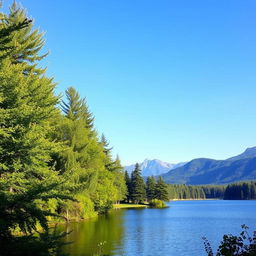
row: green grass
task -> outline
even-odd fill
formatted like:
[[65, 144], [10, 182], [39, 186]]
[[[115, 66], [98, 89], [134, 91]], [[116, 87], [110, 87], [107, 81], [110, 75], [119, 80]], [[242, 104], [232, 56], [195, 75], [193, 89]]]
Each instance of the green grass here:
[[144, 208], [148, 206], [144, 204], [113, 204], [113, 208], [115, 209], [130, 208]]

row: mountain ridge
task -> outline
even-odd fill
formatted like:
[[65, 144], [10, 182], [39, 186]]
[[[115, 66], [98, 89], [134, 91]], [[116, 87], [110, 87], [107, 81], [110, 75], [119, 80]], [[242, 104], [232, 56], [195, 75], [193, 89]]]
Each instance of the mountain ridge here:
[[173, 169], [166, 173], [162, 175], [164, 179], [167, 183], [188, 184], [192, 185], [207, 184], [223, 184], [245, 180], [256, 179], [256, 147], [252, 147], [246, 149], [243, 153], [225, 160], [218, 160], [207, 158], [200, 158], [194, 159], [186, 163], [184, 166]]
[[[250, 147], [240, 154], [223, 160], [219, 160], [208, 158], [196, 158], [191, 160], [191, 161], [174, 164], [156, 159], [146, 159], [141, 163], [139, 163], [142, 172], [142, 176], [146, 177], [151, 176], [162, 176], [167, 183], [184, 184], [196, 185], [203, 184], [223, 184], [245, 180], [256, 179], [256, 147]], [[134, 170], [135, 164], [126, 166], [123, 168], [130, 173]]]

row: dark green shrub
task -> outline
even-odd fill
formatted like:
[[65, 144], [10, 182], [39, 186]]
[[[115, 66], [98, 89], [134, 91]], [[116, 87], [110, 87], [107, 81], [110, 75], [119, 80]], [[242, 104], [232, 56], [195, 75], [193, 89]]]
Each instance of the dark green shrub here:
[[[239, 236], [231, 235], [233, 234], [224, 235], [222, 240], [217, 250], [216, 256], [255, 256], [256, 254], [256, 231], [254, 232], [252, 237], [250, 236], [248, 232], [248, 228], [246, 225], [242, 225], [242, 231]], [[214, 254], [211, 246], [207, 238], [203, 237], [204, 242], [205, 250], [208, 256], [214, 256]]]

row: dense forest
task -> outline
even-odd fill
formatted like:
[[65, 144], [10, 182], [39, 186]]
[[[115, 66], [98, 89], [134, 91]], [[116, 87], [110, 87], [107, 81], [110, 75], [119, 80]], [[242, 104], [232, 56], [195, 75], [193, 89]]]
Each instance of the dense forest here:
[[207, 185], [205, 186], [206, 185], [202, 186], [202, 188], [205, 194], [205, 197], [208, 199], [213, 199], [215, 198], [222, 199], [224, 198], [224, 194], [226, 187], [226, 185]]
[[224, 195], [224, 199], [229, 200], [247, 200], [256, 199], [256, 182], [254, 181], [251, 181], [247, 182], [241, 182], [233, 184], [228, 185], [225, 190]]
[[168, 201], [169, 199], [168, 186], [160, 176], [157, 180], [152, 176], [147, 178], [146, 183], [145, 183], [143, 178], [141, 174], [141, 171], [139, 167], [139, 164], [137, 163], [134, 170], [133, 171], [130, 176], [126, 170], [125, 174], [125, 178], [127, 190], [127, 194], [126, 197], [125, 202], [130, 203], [130, 202], [135, 203], [143, 203], [146, 201], [149, 203], [155, 200], [164, 201]]
[[170, 184], [169, 183], [168, 188], [169, 199], [205, 199], [205, 194], [201, 186], [183, 185]]
[[204, 186], [198, 185], [180, 185], [168, 184], [169, 199], [213, 199], [236, 200], [252, 200], [256, 199], [256, 181], [243, 181], [245, 182], [240, 182], [227, 185], [202, 185]]
[[[85, 219], [107, 211], [111, 208], [114, 202], [124, 200], [127, 194], [124, 173], [118, 158], [112, 159], [111, 148], [104, 135], [100, 136], [94, 128], [94, 117], [88, 107], [86, 102], [73, 87], [67, 88], [64, 99], [55, 94], [56, 83], [53, 78], [48, 76], [41, 62], [48, 55], [43, 50], [44, 42], [43, 34], [33, 27], [33, 21], [29, 19], [25, 11], [14, 3], [11, 7], [8, 14], [0, 13], [0, 79], [1, 83], [0, 90], [0, 213], [0, 235], [1, 247], [11, 255], [8, 246], [17, 248], [18, 241], [24, 240], [18, 245], [23, 246], [25, 239], [32, 241], [29, 252], [23, 252], [23, 255], [33, 255], [33, 245], [40, 245], [39, 236], [32, 239], [30, 235], [39, 230], [48, 231], [48, 222], [54, 220], [62, 221]], [[13, 235], [18, 232], [23, 235], [18, 238]], [[46, 249], [41, 248], [43, 254]]]

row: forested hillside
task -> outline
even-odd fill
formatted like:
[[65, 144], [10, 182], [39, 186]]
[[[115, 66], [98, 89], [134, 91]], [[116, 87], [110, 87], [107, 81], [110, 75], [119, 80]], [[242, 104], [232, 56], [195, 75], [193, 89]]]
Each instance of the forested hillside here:
[[197, 185], [186, 185], [168, 184], [169, 199], [213, 199], [236, 200], [256, 200], [256, 181], [245, 181], [243, 182], [234, 183], [227, 185], [203, 185], [205, 186]]
[[256, 183], [255, 181], [251, 181], [249, 182], [242, 182], [228, 185], [225, 190], [224, 195], [224, 199], [229, 200], [249, 200], [253, 199], [254, 201], [256, 198]]
[[178, 184], [200, 185], [207, 184], [224, 184], [242, 181], [245, 180], [256, 180], [256, 152], [255, 148], [250, 148], [243, 153], [235, 157], [230, 158], [226, 160], [217, 160], [205, 158], [201, 158], [195, 159], [185, 164], [185, 165], [169, 171], [169, 172], [162, 175], [164, 179], [167, 183]]
[[[31, 234], [37, 229], [48, 231], [48, 220], [77, 220], [91, 217], [104, 212], [111, 208], [114, 202], [124, 199], [126, 195], [126, 188], [123, 171], [119, 159], [112, 159], [111, 148], [104, 136], [99, 136], [94, 127], [94, 116], [89, 110], [86, 102], [73, 87], [67, 88], [65, 97], [56, 96], [55, 90], [56, 84], [53, 77], [49, 77], [46, 72], [46, 67], [42, 67], [41, 61], [48, 55], [44, 48], [43, 34], [33, 27], [33, 21], [29, 19], [25, 11], [14, 3], [8, 14], [0, 13], [0, 121], [0, 233], [1, 246], [7, 247], [14, 240], [13, 233], [14, 229], [25, 235]], [[31, 248], [30, 253], [34, 253]]]

